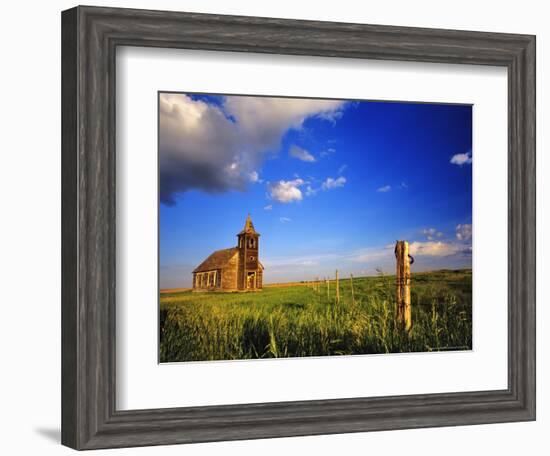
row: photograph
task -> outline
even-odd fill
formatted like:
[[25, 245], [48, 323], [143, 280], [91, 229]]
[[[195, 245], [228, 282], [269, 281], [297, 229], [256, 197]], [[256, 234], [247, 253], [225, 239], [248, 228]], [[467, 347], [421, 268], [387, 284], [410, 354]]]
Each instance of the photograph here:
[[472, 350], [472, 106], [463, 104], [331, 99], [175, 92], [158, 92], [159, 235], [159, 362], [163, 363]]

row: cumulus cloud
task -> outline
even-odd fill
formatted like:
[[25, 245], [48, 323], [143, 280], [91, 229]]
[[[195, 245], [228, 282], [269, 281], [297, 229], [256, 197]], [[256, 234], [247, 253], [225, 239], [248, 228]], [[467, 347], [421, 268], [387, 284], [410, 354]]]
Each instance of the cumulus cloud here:
[[[455, 242], [433, 241], [415, 241], [409, 243], [409, 251], [411, 255], [415, 257], [415, 267], [418, 270], [427, 270], [435, 268], [460, 267], [470, 267], [472, 247], [463, 243]], [[394, 243], [383, 246], [364, 248], [356, 251], [347, 257], [350, 262], [380, 267], [385, 271], [394, 271], [395, 265]]]
[[453, 164], [460, 166], [467, 164], [471, 164], [472, 162], [471, 152], [469, 151], [465, 153], [461, 153], [453, 155], [450, 160], [450, 163]]
[[459, 240], [463, 241], [467, 241], [471, 240], [472, 236], [472, 225], [470, 224], [460, 224], [456, 226], [456, 238]]
[[430, 239], [430, 241], [437, 237], [439, 237], [439, 238], [443, 236], [443, 233], [434, 228], [428, 228], [422, 230], [422, 234], [424, 234], [429, 241]]
[[268, 154], [278, 149], [284, 134], [290, 129], [300, 129], [307, 118], [318, 117], [332, 121], [342, 115], [346, 102], [335, 100], [315, 100], [261, 97], [231, 96], [221, 98], [219, 103], [210, 103], [182, 94], [160, 94], [159, 102], [160, 199], [166, 205], [174, 205], [176, 195], [192, 189], [213, 193], [231, 190], [244, 190], [249, 182], [259, 181], [258, 170]]
[[311, 153], [304, 149], [298, 146], [294, 145], [292, 145], [289, 150], [289, 153], [292, 157], [305, 162], [315, 162], [316, 160], [314, 156]]
[[328, 190], [340, 187], [343, 187], [347, 181], [345, 177], [344, 176], [340, 176], [335, 179], [331, 177], [328, 177], [322, 184], [323, 191], [324, 190]]
[[[268, 196], [275, 201], [281, 203], [290, 203], [296, 201], [301, 201], [305, 196], [308, 197], [314, 196], [321, 190], [329, 190], [341, 187], [343, 187], [347, 181], [343, 175], [336, 178], [329, 177], [324, 180], [320, 187], [314, 188], [310, 181], [305, 181], [296, 175], [294, 180], [282, 180], [275, 182], [270, 182], [267, 184], [268, 190]], [[305, 187], [304, 191], [299, 187]]]
[[257, 171], [253, 171], [248, 174], [248, 175], [250, 182], [257, 183], [261, 183], [262, 181], [259, 177], [259, 175]]
[[281, 180], [277, 182], [267, 184], [270, 197], [274, 200], [281, 203], [290, 203], [295, 201], [299, 201], [303, 199], [303, 194], [299, 187], [304, 185], [304, 181], [300, 178], [296, 178], [296, 179], [288, 181]]
[[416, 241], [409, 244], [409, 248], [410, 254], [420, 256], [432, 256], [439, 257], [450, 256], [462, 252], [465, 247], [458, 244], [439, 241], [432, 241], [422, 242]]
[[384, 185], [386, 186], [379, 187], [377, 190], [377, 192], [383, 192], [381, 193], [389, 192], [391, 190], [391, 186], [389, 185]]

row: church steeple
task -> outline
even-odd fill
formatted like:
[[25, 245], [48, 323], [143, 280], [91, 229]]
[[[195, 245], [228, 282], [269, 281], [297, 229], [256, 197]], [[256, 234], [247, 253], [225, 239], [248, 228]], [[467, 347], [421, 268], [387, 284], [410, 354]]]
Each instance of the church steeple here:
[[250, 214], [248, 214], [245, 223], [244, 227], [238, 235], [247, 234], [258, 234], [255, 230], [254, 226], [252, 222]]
[[244, 227], [237, 235], [238, 239], [239, 260], [238, 271], [238, 279], [239, 289], [254, 289], [261, 288], [262, 278], [260, 264], [258, 259], [259, 253], [259, 233], [256, 232], [250, 214], [247, 215]]

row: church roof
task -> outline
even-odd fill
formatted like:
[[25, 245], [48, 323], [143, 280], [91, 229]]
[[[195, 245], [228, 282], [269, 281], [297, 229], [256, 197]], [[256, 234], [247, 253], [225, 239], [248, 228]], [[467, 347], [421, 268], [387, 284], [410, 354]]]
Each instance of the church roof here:
[[234, 247], [228, 249], [218, 250], [214, 252], [209, 256], [198, 266], [193, 271], [192, 273], [209, 271], [222, 268], [238, 253], [238, 247]]
[[258, 234], [255, 230], [254, 226], [251, 219], [250, 214], [248, 214], [247, 219], [246, 219], [244, 228], [238, 234], [238, 235], [245, 234]]

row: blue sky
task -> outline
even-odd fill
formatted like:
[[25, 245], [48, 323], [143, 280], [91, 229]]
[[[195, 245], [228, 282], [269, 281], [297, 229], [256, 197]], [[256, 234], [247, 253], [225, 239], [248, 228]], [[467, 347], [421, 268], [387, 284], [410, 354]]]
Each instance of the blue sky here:
[[160, 235], [160, 288], [191, 286], [191, 270], [214, 250], [233, 247], [249, 212], [260, 235], [260, 258], [265, 267], [265, 283], [304, 280], [333, 275], [336, 268], [344, 275], [372, 275], [379, 269], [392, 274], [394, 269], [393, 246], [397, 239], [409, 240], [415, 261], [412, 272], [444, 268], [471, 267], [472, 179], [472, 107], [463, 105], [301, 99], [161, 93], [159, 97]]

